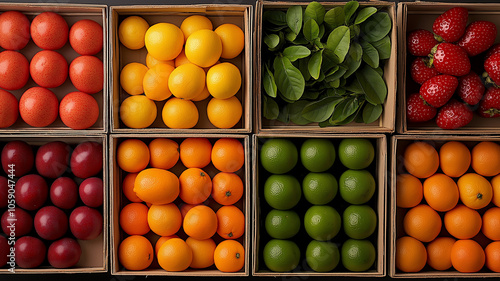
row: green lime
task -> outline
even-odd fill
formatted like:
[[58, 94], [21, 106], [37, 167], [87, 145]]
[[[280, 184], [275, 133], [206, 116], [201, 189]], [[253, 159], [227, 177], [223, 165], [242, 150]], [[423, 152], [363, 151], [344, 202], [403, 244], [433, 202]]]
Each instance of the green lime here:
[[330, 140], [326, 139], [313, 138], [305, 141], [302, 145], [300, 151], [300, 157], [302, 165], [308, 170], [312, 172], [323, 172], [329, 169], [333, 165], [335, 161], [336, 153], [335, 148], [333, 144]]
[[317, 272], [327, 272], [333, 270], [338, 264], [340, 260], [340, 252], [337, 245], [335, 243], [313, 240], [307, 245], [306, 251], [306, 261], [309, 267], [313, 270]]
[[272, 239], [265, 246], [263, 250], [263, 257], [265, 265], [272, 271], [279, 272], [285, 272], [294, 270], [300, 262], [300, 250], [296, 243], [290, 240]]
[[304, 216], [304, 226], [306, 231], [310, 237], [316, 240], [321, 241], [325, 241], [329, 240], [333, 238], [337, 235], [340, 230], [341, 226], [341, 217], [337, 211], [333, 207], [326, 205], [314, 205], [309, 208], [306, 212]]
[[376, 183], [374, 177], [369, 171], [365, 170], [348, 170], [341, 174], [339, 181], [339, 192], [342, 198], [347, 202], [353, 204], [363, 204], [369, 201], [372, 197], [375, 192], [376, 187]]
[[375, 248], [372, 243], [368, 240], [361, 240], [349, 239], [342, 244], [341, 253], [341, 257], [342, 263], [347, 270], [357, 272], [366, 271], [371, 268], [375, 261], [376, 257], [376, 252]]
[[317, 205], [323, 205], [328, 203], [335, 198], [338, 190], [338, 183], [334, 175], [327, 173], [309, 173], [304, 177], [302, 185], [302, 189], [304, 194], [305, 199], [312, 204]]
[[281, 239], [287, 239], [292, 237], [296, 235], [300, 230], [301, 220], [299, 216], [295, 211], [287, 210], [280, 210], [272, 209], [267, 215], [265, 221], [265, 227], [267, 232], [272, 238]]
[[372, 162], [374, 158], [374, 148], [371, 142], [367, 139], [356, 139], [348, 138], [342, 140], [339, 145], [339, 150], [338, 154], [341, 162], [344, 166], [350, 169], [364, 169], [368, 167]]
[[301, 185], [299, 181], [294, 177], [290, 175], [270, 175], [264, 185], [264, 196], [267, 203], [273, 208], [281, 210], [285, 210], [293, 208], [300, 201], [301, 195]]
[[357, 239], [364, 239], [368, 237], [373, 234], [376, 228], [377, 224], [377, 216], [374, 210], [370, 206], [366, 205], [351, 205], [345, 209], [343, 215], [343, 223], [344, 231], [350, 238]]
[[281, 138], [274, 139], [269, 139], [262, 145], [260, 153], [260, 160], [262, 165], [264, 169], [271, 173], [276, 174], [283, 174], [288, 172], [294, 168], [297, 163], [298, 159], [298, 152], [296, 147], [290, 140]]

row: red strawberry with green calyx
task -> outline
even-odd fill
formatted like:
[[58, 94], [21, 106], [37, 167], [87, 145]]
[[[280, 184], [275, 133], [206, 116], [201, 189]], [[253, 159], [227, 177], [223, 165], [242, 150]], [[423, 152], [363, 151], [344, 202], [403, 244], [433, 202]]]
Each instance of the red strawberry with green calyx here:
[[475, 56], [487, 50], [494, 44], [496, 37], [497, 33], [497, 29], [495, 24], [491, 22], [487, 21], [475, 21], [468, 25], [466, 29], [464, 34], [456, 44], [461, 47], [466, 51], [469, 56]]
[[458, 80], [456, 77], [449, 75], [439, 75], [431, 78], [422, 84], [420, 88], [419, 93], [426, 103], [433, 107], [438, 108], [446, 104], [450, 100], [454, 93], [458, 85]]
[[485, 87], [479, 75], [472, 71], [465, 76], [459, 77], [459, 83], [457, 91], [458, 95], [463, 101], [469, 105], [473, 106], [479, 103], [483, 96], [485, 91]]
[[480, 103], [479, 105], [478, 114], [483, 117], [488, 118], [500, 117], [500, 88], [493, 87], [489, 87], [487, 91]]
[[499, 53], [495, 53], [493, 54], [485, 60], [484, 65], [485, 73], [483, 73], [483, 78], [485, 78], [485, 82], [488, 84], [496, 84], [496, 86], [500, 86], [500, 51]]
[[432, 119], [436, 116], [437, 110], [436, 108], [432, 107], [425, 103], [425, 102], [418, 93], [413, 93], [407, 98], [406, 107], [406, 113], [408, 122], [423, 122], [428, 121]]
[[410, 73], [413, 80], [414, 81], [419, 84], [422, 84], [429, 79], [440, 74], [434, 67], [430, 67], [428, 66], [429, 60], [428, 58], [422, 57], [418, 57], [413, 60], [413, 61], [411, 65]]
[[436, 123], [440, 128], [445, 129], [456, 129], [464, 126], [468, 124], [472, 121], [473, 117], [473, 113], [471, 109], [466, 104], [452, 98], [448, 103], [441, 108], [438, 113], [436, 119]]
[[452, 43], [458, 41], [462, 37], [465, 32], [466, 27], [468, 19], [468, 12], [466, 8], [460, 7], [456, 7], [446, 11], [437, 18], [435, 20], [432, 28], [437, 40], [440, 42], [446, 41]]
[[436, 70], [441, 73], [456, 76], [462, 76], [467, 74], [470, 72], [471, 66], [469, 58], [465, 50], [458, 46], [450, 43], [440, 43], [432, 49], [430, 57], [430, 64], [433, 65]]
[[416, 56], [425, 56], [429, 55], [431, 50], [435, 45], [439, 43], [434, 37], [433, 33], [427, 30], [422, 29], [418, 29], [408, 34], [407, 39], [407, 49], [410, 54]]

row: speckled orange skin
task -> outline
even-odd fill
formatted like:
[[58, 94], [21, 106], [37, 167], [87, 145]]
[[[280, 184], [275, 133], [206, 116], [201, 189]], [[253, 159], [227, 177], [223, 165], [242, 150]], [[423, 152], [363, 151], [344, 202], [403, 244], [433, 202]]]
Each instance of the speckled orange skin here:
[[59, 102], [55, 94], [50, 90], [40, 87], [33, 87], [24, 92], [19, 102], [19, 111], [22, 119], [29, 125], [35, 127], [45, 127], [53, 123], [57, 119]]
[[102, 26], [98, 23], [92, 20], [84, 19], [74, 23], [69, 32], [69, 41], [71, 46], [78, 54], [83, 55], [94, 55], [98, 53], [102, 50], [103, 46], [103, 31]]
[[73, 129], [79, 130], [88, 128], [95, 124], [98, 118], [99, 114], [99, 107], [97, 102], [94, 97], [88, 94], [80, 92], [73, 92], [68, 94], [62, 99], [60, 103], [59, 112], [62, 122], [67, 126]]
[[76, 89], [82, 92], [90, 94], [94, 94], [101, 91], [103, 89], [104, 75], [103, 63], [99, 58], [92, 56], [80, 56], [73, 60], [70, 65], [69, 69], [69, 73], [70, 79]]

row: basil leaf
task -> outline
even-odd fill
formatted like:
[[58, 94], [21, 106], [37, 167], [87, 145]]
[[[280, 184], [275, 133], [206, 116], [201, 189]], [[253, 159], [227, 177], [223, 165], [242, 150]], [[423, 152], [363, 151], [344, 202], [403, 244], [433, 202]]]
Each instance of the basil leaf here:
[[287, 58], [292, 62], [293, 62], [299, 59], [307, 57], [311, 54], [311, 52], [307, 47], [303, 46], [292, 46], [285, 48], [283, 51], [283, 55]]
[[286, 16], [285, 12], [276, 10], [268, 10], [263, 12], [263, 20], [278, 26], [287, 25]]
[[321, 51], [314, 53], [311, 57], [308, 63], [308, 69], [311, 76], [312, 77], [317, 80], [319, 79], [322, 61], [322, 55], [323, 51], [321, 49]]
[[326, 11], [324, 7], [319, 3], [315, 1], [314, 1], [310, 3], [309, 3], [305, 10], [304, 15], [304, 21], [307, 21], [308, 19], [312, 19], [316, 21], [318, 25], [322, 25]]
[[373, 68], [377, 68], [379, 65], [379, 55], [377, 50], [369, 43], [363, 40], [362, 40], [361, 44], [363, 51], [363, 61], [365, 62]]
[[320, 31], [319, 27], [317, 23], [314, 19], [308, 19], [304, 24], [303, 30], [304, 38], [310, 42], [312, 42], [319, 37], [319, 33]]
[[345, 98], [341, 97], [326, 97], [317, 101], [311, 102], [304, 108], [302, 112], [302, 116], [306, 119], [312, 122], [322, 122], [328, 119], [332, 114], [337, 104], [339, 104]]
[[348, 25], [349, 25], [351, 17], [352, 17], [358, 8], [359, 7], [359, 3], [356, 1], [351, 1], [347, 3], [346, 3], [344, 7], [345, 20], [345, 24]]
[[339, 58], [339, 62], [343, 62], [347, 53], [349, 49], [350, 43], [350, 32], [348, 26], [339, 26], [330, 33], [327, 40], [327, 48], [333, 51], [335, 55]]
[[360, 24], [366, 20], [371, 16], [377, 12], [377, 8], [373, 7], [365, 7], [367, 8], [363, 8], [358, 14], [354, 22], [356, 24]]
[[366, 41], [371, 42], [375, 42], [380, 40], [389, 34], [392, 27], [392, 22], [388, 13], [386, 12], [378, 12], [370, 17], [370, 18], [361, 24], [361, 30], [363, 34], [362, 36]]
[[269, 49], [273, 49], [277, 47], [279, 45], [280, 41], [280, 37], [276, 34], [268, 34], [263, 38], [263, 42], [267, 45]]
[[359, 107], [359, 102], [357, 97], [350, 97], [346, 99], [345, 99], [335, 107], [335, 109], [329, 121], [330, 125], [338, 125], [346, 119], [356, 112]]
[[367, 65], [365, 65], [362, 69], [356, 72], [356, 76], [365, 94], [367, 101], [375, 105], [379, 104], [383, 104], [386, 98], [387, 94], [387, 87], [383, 78], [378, 74], [376, 70]]
[[296, 34], [299, 34], [300, 31], [302, 26], [302, 15], [303, 11], [301, 6], [292, 6], [288, 8], [286, 15], [286, 20], [287, 24], [292, 31]]
[[364, 56], [362, 46], [358, 43], [354, 42], [351, 46], [351, 47], [345, 61], [345, 65], [347, 68], [347, 70], [344, 76], [344, 78], [348, 78], [349, 77], [360, 67], [362, 60], [363, 54]]
[[302, 116], [302, 112], [305, 107], [305, 106], [309, 104], [309, 101], [304, 100], [300, 100], [288, 105], [289, 120], [293, 123], [297, 125], [305, 125], [310, 123], [312, 122], [306, 119]]
[[265, 70], [263, 73], [263, 86], [266, 93], [271, 97], [275, 98], [277, 94], [277, 88], [275, 80], [273, 74], [267, 65], [265, 65]]
[[279, 112], [279, 107], [275, 100], [266, 96], [263, 96], [263, 114], [266, 119], [273, 120], [278, 118]]
[[357, 109], [353, 113], [346, 117], [343, 121], [339, 122], [338, 121], [335, 125], [339, 126], [340, 125], [344, 125], [352, 122], [356, 119], [360, 112], [362, 108], [362, 103], [363, 105], [364, 101], [360, 102], [358, 101], [357, 107], [356, 105], [354, 105]]
[[379, 104], [378, 105], [374, 105], [370, 103], [368, 103], [364, 106], [362, 115], [364, 123], [369, 124], [378, 120], [381, 115], [383, 111], [383, 106]]
[[288, 58], [279, 56], [275, 58], [273, 66], [274, 66], [274, 75], [278, 89], [283, 96], [287, 99], [291, 101], [295, 101], [299, 99], [302, 95], [304, 91], [305, 86], [305, 82], [304, 78], [299, 70], [292, 64]]
[[386, 36], [380, 40], [372, 43], [373, 47], [375, 47], [377, 50], [378, 51], [380, 60], [382, 60], [389, 59], [391, 54], [391, 40], [388, 34], [387, 36]]
[[344, 8], [342, 6], [338, 6], [333, 8], [326, 12], [324, 19], [325, 24], [332, 30], [344, 24], [345, 20]]

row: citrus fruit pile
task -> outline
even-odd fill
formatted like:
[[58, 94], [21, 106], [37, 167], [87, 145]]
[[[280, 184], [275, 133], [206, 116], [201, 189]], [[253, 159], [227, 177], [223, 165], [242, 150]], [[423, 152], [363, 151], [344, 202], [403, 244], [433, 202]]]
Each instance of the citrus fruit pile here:
[[497, 142], [486, 141], [471, 143], [452, 141], [434, 145], [423, 141], [416, 141], [408, 145], [404, 152], [403, 162], [406, 173], [397, 174], [396, 193], [396, 206], [405, 211], [403, 221], [404, 235], [396, 240], [396, 268], [403, 272], [418, 272], [424, 270], [433, 270], [444, 271], [453, 268], [458, 272], [469, 273], [483, 270], [496, 272], [500, 272], [500, 146]]
[[239, 272], [245, 264], [244, 247], [242, 243], [245, 231], [245, 215], [242, 211], [244, 189], [244, 185], [239, 173], [244, 165], [245, 157], [244, 147], [239, 139], [233, 138], [210, 139], [190, 137], [183, 139], [156, 138], [146, 142], [139, 139], [125, 139], [117, 147], [117, 164], [125, 174], [121, 186], [124, 198], [119, 217], [119, 224], [126, 237], [120, 243], [118, 250], [118, 257], [121, 264], [127, 270], [142, 270], [155, 267], [151, 264], [155, 259], [162, 269], [174, 272], [190, 269], [215, 268], [223, 272]]
[[[372, 173], [374, 164], [375, 150], [370, 140], [357, 138], [336, 139], [328, 138], [293, 139], [287, 138], [267, 138], [260, 147], [260, 164], [263, 169], [259, 169], [260, 189], [259, 193], [266, 203], [261, 204], [262, 213], [265, 218], [260, 226], [261, 256], [267, 269], [276, 272], [303, 271], [328, 272], [346, 270], [356, 272], [367, 271], [372, 268], [376, 259], [376, 249], [373, 242], [376, 238], [377, 214], [373, 208], [376, 204], [374, 195], [376, 188], [376, 182]], [[340, 269], [339, 262], [345, 269]]]
[[[128, 63], [120, 71], [120, 86], [130, 96], [123, 100], [120, 107], [120, 118], [124, 125], [131, 128], [145, 128], [151, 126], [156, 119], [158, 108], [162, 106], [161, 113], [163, 123], [169, 128], [186, 129], [195, 127], [201, 117], [198, 109], [202, 106], [206, 107], [207, 117], [211, 124], [218, 128], [232, 128], [240, 121], [242, 114], [242, 105], [236, 94], [241, 90], [242, 78], [240, 70], [231, 60], [239, 56], [245, 46], [244, 33], [236, 24], [224, 23], [214, 28], [210, 19], [202, 15], [192, 15], [184, 19], [180, 26], [165, 22], [150, 25], [144, 18], [137, 16], [129, 16], [120, 23], [118, 32], [120, 41], [127, 49], [138, 50], [145, 47], [147, 51], [146, 64], [135, 62]], [[199, 102], [211, 97], [208, 103]]]

